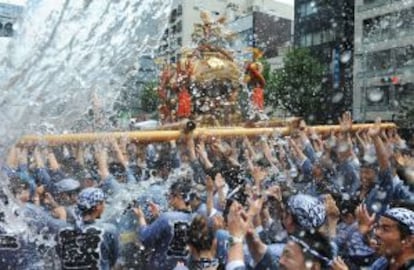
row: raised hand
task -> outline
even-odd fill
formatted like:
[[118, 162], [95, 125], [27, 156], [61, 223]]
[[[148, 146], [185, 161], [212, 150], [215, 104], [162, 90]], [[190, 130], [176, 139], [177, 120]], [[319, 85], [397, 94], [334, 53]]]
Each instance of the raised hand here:
[[339, 118], [339, 120], [340, 128], [341, 132], [345, 133], [346, 132], [350, 132], [352, 129], [352, 117], [350, 112], [348, 111], [344, 113], [343, 113], [342, 117]]
[[375, 213], [371, 215], [369, 215], [369, 213], [365, 204], [362, 204], [357, 207], [356, 211], [356, 215], [358, 223], [359, 230], [362, 235], [366, 235], [369, 231], [371, 231], [375, 223]]
[[155, 203], [151, 201], [148, 203], [149, 209], [150, 211], [152, 216], [156, 218], [159, 217], [160, 213], [160, 209], [159, 205], [158, 205]]
[[236, 237], [244, 237], [246, 233], [249, 228], [249, 221], [247, 213], [244, 210], [242, 206], [236, 201], [234, 201], [231, 206], [230, 209], [229, 213], [227, 217], [228, 222], [228, 230], [230, 234]]
[[381, 118], [378, 117], [377, 119], [376, 117], [375, 124], [370, 127], [367, 134], [371, 137], [375, 137], [379, 135], [381, 131], [381, 125], [380, 127], [381, 122]]

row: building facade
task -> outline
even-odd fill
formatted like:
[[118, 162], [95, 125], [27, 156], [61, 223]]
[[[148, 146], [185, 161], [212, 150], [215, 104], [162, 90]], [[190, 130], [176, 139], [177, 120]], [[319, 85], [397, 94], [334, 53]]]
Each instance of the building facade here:
[[288, 14], [282, 17], [275, 14], [271, 14], [260, 11], [254, 11], [250, 14], [242, 17], [239, 17], [229, 23], [228, 27], [233, 32], [237, 34], [237, 38], [229, 45], [240, 59], [238, 60], [246, 60], [248, 61], [252, 59], [252, 51], [247, 48], [258, 48], [263, 53], [263, 57], [270, 63], [272, 69], [282, 68], [283, 64], [283, 57], [292, 43], [293, 17], [293, 7], [291, 7], [292, 12], [292, 16], [288, 16]]
[[229, 29], [237, 34], [237, 37], [230, 47], [250, 58], [249, 54], [244, 54], [243, 50], [245, 50], [249, 47], [256, 47], [264, 49], [265, 57], [273, 57], [278, 55], [278, 46], [285, 46], [291, 39], [293, 15], [293, 7], [289, 5], [272, 0], [214, 0], [210, 1], [194, 0], [175, 0], [172, 9], [168, 26], [165, 30], [158, 52], [158, 56], [163, 56], [168, 62], [174, 62], [180, 55], [181, 47], [192, 47], [192, 36], [194, 24], [202, 22], [200, 16], [200, 11], [208, 11], [211, 15], [212, 21], [223, 15], [226, 17]]
[[6, 3], [0, 3], [0, 37], [12, 37], [14, 33], [14, 25], [21, 14], [23, 10], [22, 6]]
[[386, 120], [394, 120], [399, 110], [401, 103], [414, 98], [414, 1], [388, 0], [355, 0], [355, 47], [353, 105], [354, 116], [363, 121], [372, 121], [378, 116]]
[[354, 0], [337, 0], [333, 1], [319, 0], [295, 0], [294, 44], [295, 48], [308, 48], [313, 56], [319, 60], [319, 62], [325, 66], [325, 79], [321, 84], [328, 97], [325, 101], [331, 109], [327, 114], [327, 119], [336, 119], [338, 114], [345, 110], [350, 110], [352, 102], [353, 80], [353, 56], [354, 24]]

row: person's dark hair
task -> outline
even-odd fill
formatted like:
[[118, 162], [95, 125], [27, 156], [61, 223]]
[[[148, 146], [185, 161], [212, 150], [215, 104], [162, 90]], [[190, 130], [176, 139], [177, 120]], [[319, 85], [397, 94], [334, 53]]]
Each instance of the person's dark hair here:
[[317, 231], [312, 232], [304, 230], [295, 233], [291, 236], [291, 240], [298, 244], [302, 249], [305, 259], [305, 260], [318, 261], [321, 265], [321, 269], [330, 269], [330, 265], [334, 255], [332, 247], [328, 238], [324, 235]]
[[414, 211], [414, 201], [404, 200], [395, 200], [390, 203], [390, 208], [395, 208], [399, 207], [408, 209], [412, 211]]
[[197, 215], [193, 220], [190, 226], [188, 233], [188, 243], [195, 248], [198, 252], [208, 250], [210, 250], [212, 246], [215, 237], [213, 228], [209, 225], [208, 220], [205, 216]]
[[374, 170], [376, 172], [380, 171], [379, 170], [379, 164], [377, 160], [376, 160], [372, 162], [368, 161], [363, 158], [361, 159], [360, 160], [360, 166], [361, 170], [362, 168]]
[[339, 208], [341, 215], [351, 214], [354, 215], [356, 209], [360, 203], [361, 202], [357, 199], [349, 198], [351, 199], [342, 199], [338, 205], [339, 205]]
[[125, 173], [125, 169], [121, 163], [119, 162], [110, 162], [108, 166], [109, 172], [116, 177], [119, 177], [124, 175]]
[[170, 194], [178, 196], [180, 196], [187, 202], [189, 201], [189, 197], [191, 189], [191, 184], [186, 181], [183, 181], [183, 179], [178, 179], [177, 181], [172, 184], [171, 185], [169, 189]]
[[266, 157], [262, 157], [256, 161], [256, 165], [263, 168], [267, 169], [271, 167], [271, 163], [268, 161]]
[[10, 188], [10, 190], [14, 197], [15, 196], [23, 190], [25, 190], [29, 189], [29, 184], [26, 182], [21, 181], [19, 178], [15, 178], [17, 179], [10, 179], [9, 190]]
[[6, 194], [3, 189], [0, 189], [0, 201], [3, 202], [4, 205], [8, 205], [9, 204], [9, 200], [7, 195]]
[[99, 203], [99, 204], [88, 209], [84, 209], [78, 205], [79, 206], [77, 206], [80, 211], [82, 217], [89, 215], [90, 215], [96, 210], [98, 205], [103, 203], [103, 201]]

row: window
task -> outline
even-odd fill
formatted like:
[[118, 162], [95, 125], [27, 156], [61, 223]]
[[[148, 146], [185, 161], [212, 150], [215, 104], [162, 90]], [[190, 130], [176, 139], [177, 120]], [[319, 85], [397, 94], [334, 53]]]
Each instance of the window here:
[[335, 32], [331, 29], [326, 30], [322, 31], [322, 41], [323, 43], [327, 43], [332, 41], [335, 40]]
[[388, 0], [365, 0], [363, 1], [364, 5], [378, 4], [382, 4], [388, 2]]
[[414, 27], [414, 20], [411, 19], [414, 15], [414, 7], [400, 12], [396, 12], [383, 15], [373, 18], [367, 19], [363, 21], [363, 42], [366, 43], [391, 39], [398, 35], [403, 36], [407, 35], [407, 32], [413, 31]]
[[5, 24], [3, 34], [6, 37], [11, 37], [13, 34], [13, 24], [9, 22]]
[[376, 86], [374, 87], [370, 87], [366, 89], [366, 98], [367, 106], [371, 107], [371, 109], [376, 108], [380, 110], [383, 109], [384, 106], [388, 106], [389, 104], [389, 90], [390, 86]]
[[380, 51], [372, 53], [367, 56], [367, 67], [368, 71], [375, 71], [373, 72], [381, 71], [385, 71], [391, 68], [392, 64], [392, 61], [390, 61], [391, 57], [391, 50], [383, 50], [385, 51]]
[[182, 21], [180, 20], [176, 25], [175, 33], [181, 33], [182, 29]]
[[323, 42], [322, 37], [322, 32], [315, 32], [317, 33], [313, 33], [312, 42], [313, 45], [318, 45], [322, 43]]
[[170, 15], [170, 22], [171, 24], [175, 22], [177, 18], [177, 9], [173, 9], [173, 10]]
[[305, 34], [305, 46], [311, 46], [312, 44], [312, 33], [309, 33]]
[[402, 68], [410, 66], [414, 66], [414, 45], [408, 45], [410, 46], [399, 48], [397, 48], [393, 49], [395, 58], [395, 64], [396, 68]]
[[317, 8], [315, 2], [311, 1], [312, 2], [302, 3], [299, 7], [299, 16], [303, 17], [311, 15], [317, 12]]
[[301, 35], [300, 40], [300, 45], [301, 47], [305, 47], [306, 45], [306, 39], [305, 35]]
[[183, 12], [182, 5], [180, 5], [182, 4], [178, 5], [177, 10], [177, 16], [181, 16]]

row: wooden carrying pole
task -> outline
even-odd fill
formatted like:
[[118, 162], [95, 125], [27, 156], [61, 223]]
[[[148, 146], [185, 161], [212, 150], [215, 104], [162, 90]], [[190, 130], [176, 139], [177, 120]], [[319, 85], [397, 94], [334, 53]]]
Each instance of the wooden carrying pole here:
[[[132, 141], [145, 143], [154, 142], [161, 142], [179, 139], [183, 134], [183, 132], [179, 130], [146, 130], [144, 131], [118, 132], [98, 133], [85, 133], [71, 134], [49, 135], [40, 136], [38, 135], [27, 135], [21, 138], [18, 144], [21, 145], [36, 145], [40, 144], [53, 145], [87, 143], [91, 144], [97, 141], [103, 141], [110, 138], [126, 138]], [[289, 135], [291, 130], [289, 127], [263, 128], [226, 127], [215, 127], [210, 128], [197, 128], [192, 131], [195, 138], [203, 135], [208, 136], [222, 137], [227, 138], [231, 137], [250, 136], [264, 135], [279, 134], [283, 136]], [[332, 131], [340, 131], [340, 125], [322, 125], [320, 126], [311, 126], [318, 134], [327, 134]], [[352, 127], [352, 131], [354, 132], [360, 129], [366, 129], [375, 124], [354, 124]], [[381, 129], [389, 129], [396, 128], [395, 123], [381, 123]]]

